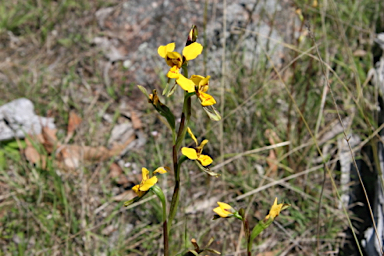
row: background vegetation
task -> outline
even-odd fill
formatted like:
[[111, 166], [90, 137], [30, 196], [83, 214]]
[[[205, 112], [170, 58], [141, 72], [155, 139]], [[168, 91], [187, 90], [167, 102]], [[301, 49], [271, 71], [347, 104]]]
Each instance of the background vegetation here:
[[[285, 49], [276, 52], [260, 49], [254, 54], [244, 54], [244, 24], [238, 24], [234, 38], [218, 35], [219, 42], [226, 40], [225, 69], [218, 62], [223, 56], [210, 54], [214, 49], [208, 36], [208, 17], [222, 17], [220, 11], [214, 15], [204, 8], [194, 10], [199, 16], [200, 41], [207, 51], [206, 56], [197, 60], [202, 72], [213, 75], [212, 88], [223, 118], [221, 123], [208, 122], [204, 112], [197, 107], [193, 115], [192, 130], [210, 141], [205, 151], [215, 159], [213, 169], [223, 175], [217, 179], [206, 177], [191, 163], [183, 170], [181, 212], [176, 218], [171, 243], [172, 252], [191, 247], [189, 240], [194, 237], [203, 244], [215, 237], [213, 247], [226, 255], [240, 255], [245, 247], [239, 223], [228, 220], [211, 220], [216, 201], [227, 202], [237, 208], [248, 208], [252, 223], [265, 216], [275, 197], [293, 205], [257, 240], [256, 255], [313, 255], [317, 246], [320, 252], [335, 256], [348, 243], [354, 243], [347, 231], [348, 225], [331, 181], [340, 189], [339, 142], [345, 139], [338, 115], [345, 121], [345, 135], [359, 135], [358, 149], [370, 144], [377, 127], [377, 87], [372, 86], [367, 75], [380, 53], [373, 41], [375, 34], [384, 28], [383, 2], [374, 0], [352, 1], [292, 1], [285, 11], [297, 22], [283, 24], [292, 32], [277, 44]], [[175, 41], [181, 45], [190, 27], [173, 27], [160, 19], [157, 25], [170, 34], [150, 45], [155, 51], [146, 59], [134, 59], [146, 73], [133, 72], [119, 59], [107, 69], [103, 66], [107, 61], [101, 48], [95, 46], [94, 37], [109, 36], [100, 26], [94, 12], [107, 7], [121, 8], [120, 1], [57, 0], [9, 0], [0, 2], [0, 105], [21, 97], [33, 100], [37, 115], [55, 117], [59, 141], [65, 141], [69, 112], [73, 111], [82, 117], [82, 123], [68, 143], [80, 145], [107, 146], [112, 129], [125, 115], [132, 121], [133, 117], [122, 110], [134, 111], [142, 123], [141, 131], [147, 142], [121, 157], [113, 157], [107, 160], [83, 163], [80, 168], [70, 171], [57, 167], [52, 158], [45, 169], [26, 161], [22, 147], [13, 141], [1, 143], [0, 153], [0, 255], [161, 255], [161, 215], [159, 202], [151, 199], [127, 210], [122, 205], [124, 200], [117, 198], [140, 180], [140, 170], [143, 165], [150, 170], [171, 163], [170, 133], [135, 86], [141, 82], [149, 89], [163, 89], [164, 73], [155, 52], [159, 45]], [[119, 163], [123, 168], [124, 183], [112, 178], [113, 163]], [[164, 99], [170, 108], [180, 113], [179, 90], [172, 99]], [[159, 184], [171, 195], [173, 175], [165, 175]], [[357, 150], [355, 157], [366, 161], [368, 170], [371, 165], [367, 155]], [[144, 76], [154, 76], [154, 83], [143, 80]], [[281, 21], [269, 23], [270, 27], [281, 26]], [[329, 166], [331, 173], [324, 172], [324, 161]], [[279, 20], [273, 13], [268, 21]], [[185, 1], [185, 5], [195, 5], [194, 1]], [[199, 7], [212, 5], [201, 1]], [[267, 14], [259, 12], [260, 20]], [[284, 146], [272, 146], [284, 142]], [[325, 78], [329, 80], [331, 92]], [[348, 212], [350, 219], [355, 215]], [[159, 18], [148, 16], [150, 20]]]

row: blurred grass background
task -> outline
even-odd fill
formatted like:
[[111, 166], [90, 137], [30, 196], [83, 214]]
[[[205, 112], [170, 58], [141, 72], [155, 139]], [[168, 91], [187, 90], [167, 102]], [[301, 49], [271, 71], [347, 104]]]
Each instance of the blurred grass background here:
[[[351, 120], [345, 130], [346, 134], [357, 134], [361, 139], [360, 148], [370, 142], [373, 133], [377, 128], [377, 101], [378, 89], [370, 84], [367, 73], [381, 53], [373, 41], [376, 32], [381, 32], [384, 27], [383, 2], [373, 0], [351, 1], [291, 1], [287, 12], [298, 19], [298, 9], [304, 17], [303, 21], [285, 25], [292, 36], [277, 44], [284, 47], [283, 56], [271, 56], [269, 51], [244, 56], [243, 26], [239, 23], [237, 40], [227, 39], [225, 75], [213, 57], [208, 53], [192, 64], [208, 75], [214, 73], [211, 89], [218, 102], [217, 108], [222, 110], [222, 125], [209, 121], [202, 110], [196, 104], [191, 127], [194, 133], [210, 140], [205, 150], [215, 161], [213, 169], [223, 175], [217, 180], [201, 174], [191, 162], [183, 168], [183, 187], [180, 211], [173, 226], [171, 246], [173, 253], [185, 248], [192, 248], [189, 240], [194, 237], [203, 244], [215, 237], [213, 247], [226, 255], [242, 255], [245, 245], [244, 238], [239, 237], [241, 225], [233, 220], [211, 220], [216, 201], [228, 202], [236, 208], [249, 208], [251, 226], [266, 215], [275, 197], [292, 205], [257, 241], [254, 255], [263, 252], [271, 253], [266, 255], [315, 255], [318, 235], [322, 255], [338, 255], [346, 243], [354, 243], [346, 234], [348, 226], [328, 174], [323, 184], [324, 166], [305, 123], [316, 138], [332, 172], [332, 178], [339, 184], [340, 176], [337, 141], [344, 138], [342, 132], [331, 133], [339, 121], [335, 104], [325, 83], [324, 74], [328, 76], [341, 118]], [[120, 1], [56, 0], [9, 0], [0, 2], [0, 105], [21, 97], [26, 97], [34, 102], [37, 115], [54, 117], [60, 141], [64, 139], [69, 112], [74, 109], [84, 120], [70, 143], [93, 146], [106, 145], [112, 129], [120, 115], [118, 106], [125, 100], [139, 113], [148, 142], [142, 147], [129, 152], [122, 160], [130, 165], [123, 170], [128, 177], [137, 177], [143, 165], [152, 171], [158, 166], [171, 164], [171, 135], [135, 87], [137, 81], [123, 77], [128, 72], [122, 63], [116, 62], [113, 67], [115, 74], [107, 84], [98, 60], [105, 58], [100, 49], [92, 45], [93, 37], [106, 34], [99, 29], [94, 13], [99, 9], [121, 5]], [[0, 255], [161, 255], [162, 237], [160, 204], [154, 199], [127, 210], [112, 198], [131, 188], [119, 186], [110, 177], [110, 166], [116, 159], [85, 164], [75, 171], [67, 172], [58, 168], [52, 163], [44, 170], [27, 162], [20, 152], [19, 144], [1, 143], [0, 188]], [[200, 16], [199, 39], [206, 49], [212, 49], [204, 35], [207, 16], [212, 14], [203, 8], [196, 11]], [[145, 84], [148, 90], [165, 86], [159, 80], [165, 73], [163, 63], [151, 72], [158, 78], [156, 84]], [[173, 175], [166, 175], [160, 182], [170, 198], [173, 188]], [[177, 97], [182, 94], [179, 90], [171, 99], [164, 99], [169, 107], [179, 113], [181, 107]], [[267, 147], [281, 142], [289, 144], [271, 151]], [[113, 117], [112, 123], [102, 119], [105, 112]], [[168, 43], [178, 39], [169, 37], [155, 46]], [[318, 210], [321, 190], [323, 186], [322, 207]], [[355, 157], [363, 160], [367, 157], [357, 151]], [[189, 27], [177, 32], [186, 37]], [[295, 109], [295, 104], [303, 115], [304, 121]], [[158, 22], [164, 30], [169, 24]], [[320, 63], [316, 48], [325, 64]], [[194, 1], [181, 1], [193, 6]], [[269, 58], [281, 60], [272, 63]], [[201, 6], [212, 4], [202, 1]], [[272, 15], [271, 21], [279, 18]], [[251, 191], [250, 196], [241, 196]], [[85, 76], [79, 69], [87, 71]], [[153, 131], [160, 134], [153, 137]], [[311, 39], [312, 32], [316, 45]]]

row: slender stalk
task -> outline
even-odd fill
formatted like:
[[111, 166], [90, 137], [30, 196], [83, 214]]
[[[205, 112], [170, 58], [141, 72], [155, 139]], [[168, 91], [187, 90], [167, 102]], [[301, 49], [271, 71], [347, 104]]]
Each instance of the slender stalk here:
[[250, 235], [249, 224], [246, 218], [246, 216], [244, 216], [243, 219], [243, 223], [244, 231], [247, 241], [247, 255], [250, 256], [251, 256], [251, 250], [252, 244], [250, 240]]
[[156, 185], [155, 185], [151, 187], [151, 191], [159, 198], [162, 204], [162, 211], [163, 231], [163, 238], [164, 252], [164, 256], [168, 256], [169, 254], [169, 245], [167, 219], [167, 212], [166, 201], [165, 196], [161, 188]]
[[166, 218], [163, 223], [163, 237], [164, 241], [163, 239], [164, 249], [164, 256], [168, 256], [169, 254], [169, 249], [168, 232], [168, 226]]
[[175, 179], [175, 185], [173, 194], [168, 218], [168, 235], [171, 229], [173, 219], [176, 213], [179, 199], [180, 179], [179, 170], [177, 160], [177, 152], [176, 145], [174, 145], [173, 148], [173, 164]]
[[[183, 161], [178, 162], [178, 153], [180, 149], [186, 133], [189, 121], [191, 114], [191, 95], [186, 92], [184, 98], [183, 111], [181, 116], [181, 120], [177, 135], [176, 141], [173, 146], [172, 155], [174, 175], [175, 179], [175, 183], [174, 192], [172, 197], [167, 226], [168, 230], [168, 236], [171, 229], [172, 222], [176, 214], [179, 200], [180, 186], [180, 166]], [[187, 67], [183, 67], [183, 72], [185, 77], [188, 77], [188, 72]]]
[[164, 256], [168, 256], [169, 254], [169, 247], [168, 230], [167, 217], [166, 208], [167, 210], [165, 201], [164, 199], [163, 208], [163, 238], [164, 252]]

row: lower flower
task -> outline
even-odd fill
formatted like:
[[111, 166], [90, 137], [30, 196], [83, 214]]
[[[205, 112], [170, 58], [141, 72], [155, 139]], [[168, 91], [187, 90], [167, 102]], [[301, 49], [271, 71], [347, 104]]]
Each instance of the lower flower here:
[[[146, 194], [148, 190], [156, 184], [158, 180], [156, 176], [154, 176], [150, 178], [149, 175], [149, 171], [145, 168], [143, 166], [142, 171], [142, 180], [140, 183], [140, 184], [134, 186], [132, 189], [139, 197], [141, 197]], [[152, 173], [154, 174], [158, 173], [162, 174], [167, 172], [164, 167], [159, 167]]]

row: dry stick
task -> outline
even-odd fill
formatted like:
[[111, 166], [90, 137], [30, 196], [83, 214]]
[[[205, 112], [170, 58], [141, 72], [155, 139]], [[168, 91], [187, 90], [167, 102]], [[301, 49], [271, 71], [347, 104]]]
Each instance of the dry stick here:
[[[325, 163], [325, 158], [318, 144], [318, 142], [316, 138], [313, 134], [305, 118], [299, 108], [295, 100], [289, 90], [287, 85], [281, 76], [276, 67], [273, 63], [268, 54], [262, 46], [261, 48], [264, 52], [272, 65], [274, 70], [278, 76], [281, 82], [283, 83], [288, 95], [293, 103], [295, 108], [297, 112], [303, 120], [304, 123], [311, 137], [315, 144], [316, 148], [324, 163]], [[363, 255], [354, 230], [346, 209], [344, 205], [342, 203], [343, 210], [345, 214], [352, 231], [353, 235], [358, 246], [359, 251], [361, 255]], [[337, 186], [334, 179], [332, 178], [331, 173], [331, 172], [327, 166], [325, 165], [327, 171], [331, 179], [331, 182], [334, 189], [339, 200], [340, 200], [340, 195], [337, 189]]]
[[[221, 92], [220, 98], [221, 102], [220, 111], [222, 116], [224, 116], [225, 97], [225, 76], [226, 68], [225, 70], [226, 52], [226, 17], [227, 13], [226, 0], [223, 0], [223, 43], [222, 48], [223, 46], [222, 61], [222, 67], [221, 88]], [[224, 158], [224, 134], [223, 125], [224, 121], [220, 122], [220, 136], [219, 134], [220, 142], [220, 157], [219, 162], [222, 162]], [[224, 180], [225, 177], [225, 172], [223, 170], [222, 174]], [[223, 191], [227, 190], [225, 189], [227, 188], [223, 187]]]
[[[380, 247], [381, 254], [383, 255], [383, 248], [378, 234], [377, 229], [372, 210], [366, 190], [358, 167], [353, 153], [352, 150], [349, 140], [345, 131], [344, 125], [342, 121], [336, 101], [331, 87], [328, 79], [326, 76], [324, 67], [321, 65], [322, 72], [325, 77], [326, 81], [328, 87], [336, 110], [338, 118], [342, 127], [343, 127], [343, 131], [344, 137], [348, 145], [350, 151], [354, 166], [358, 175], [359, 181], [361, 185], [364, 192], [364, 196], [365, 196], [370, 213], [378, 243]], [[310, 29], [309, 24], [307, 24], [308, 28], [309, 35], [313, 41], [316, 46], [316, 44], [315, 39], [311, 30]], [[319, 52], [318, 47], [316, 47], [316, 51], [321, 64], [323, 63], [321, 56]], [[358, 241], [355, 242], [358, 244], [359, 251], [360, 247]], [[362, 88], [361, 87], [358, 83], [358, 88]], [[358, 99], [360, 95], [359, 93], [358, 97]]]
[[[327, 87], [326, 83], [324, 83], [323, 92], [321, 101], [321, 105], [319, 110], [318, 117], [315, 129], [315, 136], [317, 136], [320, 126], [323, 112], [326, 100], [327, 91]], [[324, 6], [323, 5], [320, 9], [321, 17], [322, 29], [323, 35], [328, 35], [327, 34], [326, 32], [325, 21], [325, 13], [326, 7]], [[327, 63], [329, 63], [328, 42], [327, 37], [325, 36], [324, 44], [325, 50], [325, 59]], [[329, 71], [327, 68], [325, 77], [328, 77], [329, 73]]]
[[[293, 103], [291, 100], [289, 103], [287, 114], [288, 115], [287, 119], [287, 123], [286, 136], [287, 140], [291, 140], [291, 128], [292, 118], [291, 113]], [[292, 74], [293, 74], [290, 82], [291, 86], [290, 87], [290, 93], [293, 95], [295, 92], [295, 87], [296, 79], [295, 72], [296, 74], [297, 61], [296, 61], [292, 63]], [[294, 169], [296, 169], [297, 164], [294, 165], [294, 161], [288, 154], [287, 160], [289, 164], [294, 166]], [[292, 31], [291, 36], [292, 41], [294, 41], [296, 29], [295, 27], [295, 23], [293, 23], [293, 27]], [[300, 138], [300, 132], [301, 128], [300, 121], [302, 120], [299, 120], [298, 129], [298, 137]], [[305, 22], [301, 21], [301, 22], [299, 31], [300, 35], [303, 28], [304, 23]], [[297, 57], [298, 53], [296, 50], [294, 53], [294, 59], [298, 60]], [[299, 37], [296, 41], [296, 43], [295, 47], [299, 48], [298, 47], [300, 42], [299, 41]], [[288, 146], [286, 151], [290, 151], [290, 146]], [[298, 143], [296, 144], [300, 144], [299, 141], [300, 139], [298, 139]]]
[[320, 220], [321, 206], [321, 202], [323, 195], [326, 179], [326, 173], [325, 162], [324, 164], [324, 168], [323, 172], [324, 176], [323, 177], [323, 181], [321, 190], [319, 198], [318, 209], [317, 227], [317, 242], [316, 251], [316, 255], [319, 255], [320, 241]]

